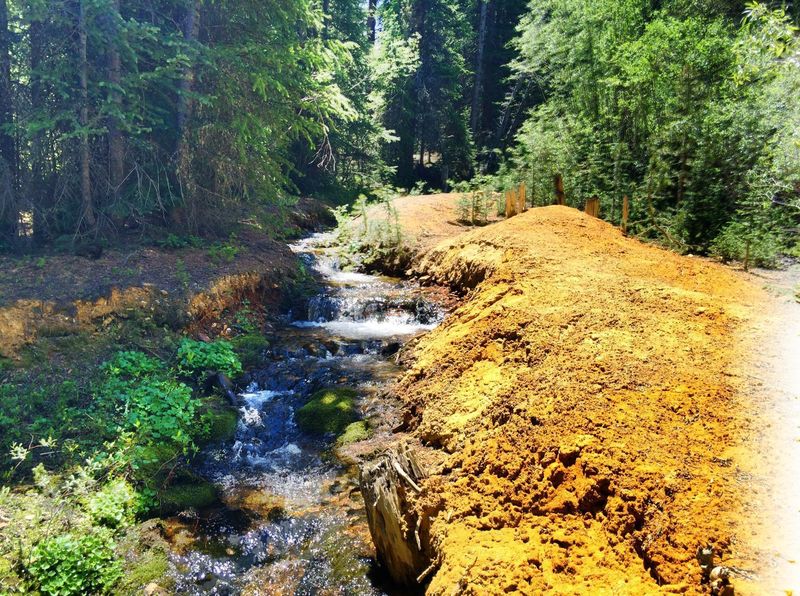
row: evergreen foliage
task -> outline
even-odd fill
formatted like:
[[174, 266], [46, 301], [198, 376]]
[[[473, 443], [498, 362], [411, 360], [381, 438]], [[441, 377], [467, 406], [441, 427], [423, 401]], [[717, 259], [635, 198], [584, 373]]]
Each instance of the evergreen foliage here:
[[797, 31], [784, 9], [757, 4], [670, 1], [656, 8], [646, 0], [589, 3], [578, 0], [532, 0], [514, 43], [519, 55], [514, 64], [515, 77], [536, 82], [545, 98], [533, 109], [521, 129], [505, 174], [527, 179], [536, 204], [551, 204], [554, 174], [562, 174], [570, 203], [578, 206], [591, 195], [599, 195], [607, 206], [605, 217], [618, 222], [623, 194], [633, 198], [633, 232], [661, 239], [682, 250], [708, 251], [713, 241], [723, 256], [741, 258], [745, 250], [732, 250], [731, 237], [740, 235], [743, 224], [750, 235], [768, 235], [773, 255], [781, 243], [772, 241], [795, 223], [800, 205], [797, 101], [800, 55]]

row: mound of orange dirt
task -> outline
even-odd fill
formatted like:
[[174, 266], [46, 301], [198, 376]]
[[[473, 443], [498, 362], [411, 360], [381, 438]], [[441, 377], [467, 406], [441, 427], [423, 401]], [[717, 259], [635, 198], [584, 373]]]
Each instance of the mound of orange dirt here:
[[[474, 228], [458, 221], [458, 201], [463, 196], [459, 193], [444, 193], [431, 195], [413, 195], [398, 197], [392, 200], [391, 204], [402, 227], [405, 239], [413, 250], [418, 253], [427, 251], [443, 240], [448, 239]], [[377, 204], [370, 206], [367, 213], [369, 221], [386, 221], [387, 217], [384, 205]], [[356, 217], [352, 224], [356, 229], [364, 224], [361, 217]]]
[[468, 296], [447, 320], [413, 347], [412, 366], [396, 389], [408, 407], [408, 428], [437, 452], [436, 462], [414, 506], [430, 520], [431, 548], [439, 563], [427, 593], [601, 593], [702, 592], [700, 567], [695, 559], [697, 548], [710, 543], [723, 558], [735, 550], [741, 486], [737, 477], [743, 427], [735, 406], [734, 370], [738, 357], [736, 331], [762, 297], [761, 291], [725, 268], [701, 259], [680, 256], [626, 237], [610, 225], [564, 206], [535, 209], [506, 221], [457, 235], [427, 251], [416, 272]]

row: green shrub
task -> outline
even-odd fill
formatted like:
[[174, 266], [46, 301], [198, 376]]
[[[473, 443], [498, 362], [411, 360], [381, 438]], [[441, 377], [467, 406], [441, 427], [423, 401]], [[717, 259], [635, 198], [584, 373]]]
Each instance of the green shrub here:
[[240, 251], [239, 247], [235, 243], [235, 236], [232, 235], [228, 243], [221, 242], [217, 242], [211, 245], [208, 250], [209, 259], [214, 263], [218, 265], [222, 263], [228, 263], [233, 262], [238, 255]]
[[344, 432], [348, 425], [356, 421], [357, 417], [354, 402], [357, 393], [350, 389], [325, 389], [314, 394], [308, 402], [296, 412], [296, 420], [301, 429], [308, 433], [321, 435], [330, 433], [338, 435]]
[[165, 368], [164, 363], [158, 359], [137, 351], [120, 351], [112, 359], [104, 363], [101, 368], [104, 372], [111, 376], [123, 379], [138, 379], [147, 376], [155, 376], [164, 374]]
[[107, 430], [113, 433], [130, 432], [136, 434], [139, 445], [147, 445], [158, 442], [175, 444], [184, 449], [190, 445], [194, 431], [193, 426], [199, 402], [193, 398], [191, 387], [173, 380], [163, 380], [155, 378], [144, 378], [127, 383], [111, 378], [102, 389], [101, 404], [114, 413], [108, 421]]
[[456, 205], [457, 221], [475, 226], [488, 224], [490, 210], [490, 205], [492, 198], [491, 192], [484, 190], [472, 190], [472, 191], [461, 194]]
[[745, 222], [735, 221], [726, 226], [723, 230], [713, 241], [711, 247], [712, 254], [720, 258], [725, 262], [734, 261], [741, 261], [747, 266], [752, 265], [764, 267], [775, 267], [778, 254], [782, 248], [780, 238], [771, 230], [760, 227], [754, 227]]
[[197, 378], [204, 373], [217, 372], [232, 376], [236, 376], [242, 372], [242, 365], [230, 342], [222, 340], [207, 343], [186, 338], [180, 343], [177, 353], [179, 371]]
[[180, 236], [173, 233], [169, 233], [166, 239], [160, 240], [155, 243], [162, 247], [169, 249], [180, 249], [190, 247], [197, 248], [203, 246], [203, 240], [195, 235]]
[[136, 352], [122, 352], [102, 366], [107, 377], [98, 390], [95, 418], [102, 423], [106, 433], [113, 438], [113, 445], [108, 456], [119, 465], [129, 465], [136, 471], [145, 475], [145, 479], [161, 469], [164, 462], [174, 457], [176, 453], [187, 453], [194, 448], [194, 440], [201, 429], [197, 424], [197, 415], [201, 402], [194, 397], [190, 387], [169, 377], [161, 361]]
[[137, 494], [131, 485], [123, 479], [115, 479], [110, 481], [99, 490], [85, 499], [86, 509], [94, 523], [113, 529], [125, 527], [133, 523], [139, 499]]
[[33, 580], [34, 587], [44, 594], [52, 594], [62, 596], [109, 593], [121, 575], [121, 566], [115, 554], [113, 541], [106, 533], [99, 532], [81, 536], [66, 534], [45, 540], [34, 547], [25, 569]]

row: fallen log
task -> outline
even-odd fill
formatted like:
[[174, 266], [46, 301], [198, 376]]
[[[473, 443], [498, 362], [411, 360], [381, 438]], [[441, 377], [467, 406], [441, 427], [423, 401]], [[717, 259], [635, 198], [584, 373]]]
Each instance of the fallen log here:
[[420, 530], [423, 521], [412, 507], [410, 497], [422, 491], [420, 484], [425, 475], [408, 444], [386, 452], [374, 461], [363, 464], [360, 470], [360, 488], [364, 498], [369, 527], [376, 550], [378, 559], [395, 582], [408, 586], [417, 586], [431, 571], [432, 561], [427, 549], [421, 538]]

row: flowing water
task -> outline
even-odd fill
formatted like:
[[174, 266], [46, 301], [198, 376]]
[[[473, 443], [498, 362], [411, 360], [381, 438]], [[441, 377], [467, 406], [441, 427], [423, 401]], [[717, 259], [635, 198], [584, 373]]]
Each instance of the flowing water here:
[[394, 280], [341, 271], [332, 252], [324, 248], [332, 239], [327, 235], [315, 235], [291, 247], [309, 267], [317, 271], [324, 280], [324, 291], [310, 300], [307, 313], [291, 313], [272, 336], [264, 368], [252, 373], [250, 386], [239, 397], [240, 416], [235, 441], [209, 449], [200, 458], [199, 472], [218, 486], [227, 507], [200, 515], [188, 513], [171, 520], [169, 530], [176, 553], [173, 557], [173, 573], [179, 592], [193, 594], [329, 594], [378, 595], [392, 591], [383, 584], [371, 558], [371, 546], [354, 473], [331, 454], [332, 439], [307, 435], [295, 425], [294, 414], [316, 390], [329, 387], [353, 387], [358, 390], [360, 407], [365, 419], [380, 419], [388, 413], [378, 391], [400, 373], [391, 357], [407, 339], [434, 327], [442, 318], [442, 311], [425, 299], [416, 286]]

